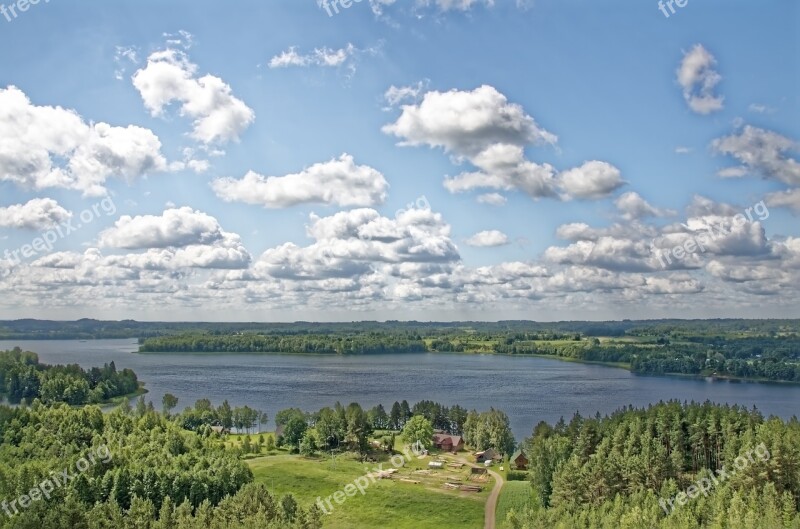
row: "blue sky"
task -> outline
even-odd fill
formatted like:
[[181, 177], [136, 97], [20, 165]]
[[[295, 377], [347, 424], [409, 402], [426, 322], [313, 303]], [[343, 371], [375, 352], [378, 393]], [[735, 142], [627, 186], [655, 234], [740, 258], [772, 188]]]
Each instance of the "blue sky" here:
[[[224, 3], [197, 1], [88, 3], [52, 0], [0, 18], [0, 222], [0, 317], [130, 317], [140, 319], [610, 319], [627, 317], [798, 316], [800, 173], [797, 160], [800, 134], [800, 7], [794, 2], [692, 1], [666, 18], [655, 1], [365, 0], [330, 16], [315, 0]], [[45, 236], [69, 220], [82, 226], [71, 233]], [[43, 251], [32, 249], [36, 238], [56, 237]], [[725, 233], [695, 248], [715, 227]], [[735, 215], [761, 204], [741, 223]]]

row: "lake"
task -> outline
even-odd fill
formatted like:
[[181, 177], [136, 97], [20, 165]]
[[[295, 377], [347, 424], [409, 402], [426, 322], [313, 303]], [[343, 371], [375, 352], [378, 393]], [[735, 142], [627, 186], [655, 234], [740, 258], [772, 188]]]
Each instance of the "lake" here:
[[178, 397], [180, 410], [202, 398], [209, 398], [216, 406], [226, 398], [234, 406], [248, 405], [266, 412], [272, 420], [277, 411], [292, 406], [312, 412], [339, 401], [343, 404], [358, 402], [367, 409], [381, 402], [388, 411], [392, 403], [406, 399], [411, 404], [424, 399], [481, 411], [493, 407], [507, 412], [518, 441], [527, 436], [539, 421], [555, 422], [563, 415], [567, 420], [577, 411], [586, 416], [609, 413], [626, 405], [642, 406], [662, 400], [677, 399], [757, 406], [765, 415], [773, 414], [785, 418], [800, 414], [800, 385], [748, 383], [685, 378], [639, 376], [622, 369], [539, 358], [486, 355], [431, 354], [399, 354], [339, 357], [333, 356], [225, 354], [221, 355], [154, 354], [133, 354], [138, 348], [137, 340], [98, 340], [94, 341], [0, 341], [0, 351], [18, 347], [37, 352], [43, 363], [76, 363], [84, 367], [100, 366], [113, 360], [118, 369], [132, 368], [149, 391], [146, 397], [160, 409], [162, 396], [168, 392]]

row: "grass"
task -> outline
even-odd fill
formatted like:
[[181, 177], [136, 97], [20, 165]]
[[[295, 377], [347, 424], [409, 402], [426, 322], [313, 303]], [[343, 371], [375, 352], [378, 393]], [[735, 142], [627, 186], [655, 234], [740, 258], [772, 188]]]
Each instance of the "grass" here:
[[[430, 457], [422, 460], [413, 460], [400, 470], [396, 479], [378, 480], [370, 483], [364, 495], [356, 492], [355, 496], [347, 497], [341, 506], [331, 499], [334, 510], [328, 515], [324, 515], [324, 527], [334, 529], [356, 528], [438, 529], [442, 527], [483, 528], [484, 504], [493, 483], [486, 483], [482, 493], [470, 493], [445, 490], [441, 484], [459, 472], [454, 470], [426, 471]], [[332, 495], [376, 467], [378, 463], [360, 463], [353, 455], [339, 455], [334, 461], [330, 457], [310, 458], [294, 455], [275, 455], [247, 461], [256, 479], [280, 496], [291, 492], [302, 505], [308, 505]], [[383, 469], [393, 468], [392, 463], [383, 460]], [[399, 479], [412, 479], [421, 483], [406, 483]], [[464, 476], [470, 471], [466, 468], [462, 472]]]
[[507, 515], [512, 509], [517, 512], [521, 512], [527, 507], [532, 507], [534, 504], [533, 491], [529, 482], [525, 481], [510, 481], [505, 483], [499, 497], [496, 512], [496, 519], [497, 527], [501, 529], [508, 527], [506, 520]]

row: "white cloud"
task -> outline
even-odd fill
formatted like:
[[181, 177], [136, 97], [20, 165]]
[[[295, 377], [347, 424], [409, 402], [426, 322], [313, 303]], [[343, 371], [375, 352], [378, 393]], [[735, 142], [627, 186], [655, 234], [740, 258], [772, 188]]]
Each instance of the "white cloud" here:
[[621, 177], [620, 170], [607, 162], [591, 161], [583, 164], [582, 166], [565, 171], [558, 176], [558, 184], [564, 194], [564, 198], [597, 199], [606, 197], [627, 183]]
[[503, 246], [509, 244], [509, 239], [507, 235], [500, 231], [496, 230], [488, 230], [476, 233], [465, 241], [469, 246], [478, 247], [494, 247]]
[[556, 145], [557, 137], [537, 124], [520, 105], [508, 102], [507, 98], [491, 86], [485, 85], [471, 91], [427, 92], [419, 104], [403, 105], [400, 117], [393, 123], [383, 126], [383, 132], [399, 137], [401, 146], [427, 146], [441, 148], [452, 156], [457, 163], [468, 161], [479, 171], [468, 171], [445, 179], [444, 186], [453, 194], [484, 188], [508, 191], [517, 189], [536, 199], [547, 197], [568, 200], [575, 198], [595, 199], [607, 196], [624, 184], [618, 169], [605, 162], [591, 161], [579, 167], [559, 173], [549, 164], [532, 162], [525, 157], [525, 146]]
[[790, 209], [796, 214], [800, 214], [800, 188], [796, 188], [782, 192], [777, 192], [768, 194], [765, 199], [767, 204], [770, 206], [779, 207], [786, 207]]
[[384, 126], [383, 132], [402, 138], [401, 145], [443, 147], [446, 152], [465, 157], [476, 156], [492, 144], [507, 144], [519, 146], [530, 144], [556, 144], [557, 137], [539, 126], [518, 104], [509, 103], [506, 97], [491, 86], [484, 85], [472, 91], [452, 90], [448, 92], [433, 91], [426, 93], [420, 104], [404, 106], [402, 113], [395, 123]]
[[683, 146], [679, 146], [675, 148], [675, 153], [678, 154], [688, 154], [692, 152], [693, 150], [692, 148]]
[[308, 281], [319, 281], [333, 278], [361, 280], [375, 273], [384, 266], [407, 266], [415, 263], [442, 264], [453, 263], [460, 259], [457, 249], [450, 238], [450, 228], [443, 220], [441, 215], [428, 209], [410, 209], [401, 211], [396, 219], [382, 217], [376, 210], [364, 208], [341, 212], [329, 217], [320, 217], [312, 214], [306, 231], [315, 241], [311, 246], [303, 247], [288, 243], [266, 251], [255, 267], [256, 274], [291, 280]]
[[273, 56], [268, 63], [269, 68], [308, 67], [314, 66], [324, 68], [334, 68], [345, 67], [351, 77], [356, 72], [356, 64], [359, 58], [364, 55], [375, 56], [381, 53], [382, 42], [375, 46], [367, 48], [359, 48], [350, 43], [343, 48], [334, 49], [326, 47], [316, 48], [311, 52], [306, 54], [298, 53], [296, 47], [291, 47], [277, 55]]
[[70, 219], [72, 214], [58, 204], [55, 200], [48, 198], [36, 198], [24, 204], [13, 205], [6, 207], [0, 207], [0, 227], [36, 230], [40, 230], [53, 227]]
[[103, 231], [99, 237], [99, 246], [131, 250], [145, 250], [141, 253], [102, 256], [97, 249], [87, 251], [85, 255], [92, 255], [99, 264], [109, 270], [120, 270], [119, 274], [138, 273], [145, 271], [177, 271], [185, 269], [229, 269], [233, 270], [248, 269], [252, 259], [237, 234], [224, 231], [215, 217], [187, 207], [164, 210], [163, 215], [122, 216], [114, 226]]
[[722, 110], [724, 97], [716, 95], [713, 91], [722, 79], [719, 73], [715, 70], [716, 60], [702, 45], [697, 44], [688, 52], [684, 56], [681, 64], [677, 71], [677, 81], [683, 89], [683, 95], [690, 109], [694, 112], [703, 115]]
[[304, 55], [298, 54], [295, 47], [291, 47], [287, 50], [273, 57], [269, 63], [269, 68], [283, 68], [292, 66], [303, 67], [314, 65], [324, 67], [337, 67], [342, 65], [357, 51], [353, 44], [348, 43], [345, 48], [333, 49], [327, 47], [317, 48], [311, 53]]
[[[788, 155], [789, 152], [800, 152], [800, 144], [777, 133], [748, 125], [737, 133], [729, 136], [717, 139], [712, 142], [712, 148], [716, 153], [731, 156], [752, 172], [794, 186], [800, 185], [800, 163]], [[744, 176], [746, 172], [735, 167], [732, 173], [725, 176]]]
[[622, 215], [627, 220], [635, 220], [650, 217], [657, 217], [672, 216], [678, 213], [671, 210], [666, 210], [654, 207], [645, 200], [636, 192], [627, 192], [622, 195], [615, 201], [615, 205]]
[[352, 156], [345, 153], [337, 159], [315, 164], [298, 173], [281, 176], [263, 176], [251, 171], [239, 180], [231, 178], [221, 178], [213, 181], [212, 186], [217, 196], [228, 202], [240, 202], [274, 208], [283, 208], [305, 203], [319, 203], [343, 206], [370, 206], [382, 204], [386, 199], [388, 184], [383, 175], [374, 168], [364, 165], [356, 165]]
[[121, 216], [114, 226], [100, 233], [100, 245], [107, 247], [134, 249], [165, 248], [172, 247], [183, 247], [195, 244], [210, 244], [224, 239], [225, 234], [216, 218], [202, 212], [195, 211], [188, 207], [169, 209], [159, 216], [145, 215], [135, 217]]
[[499, 193], [488, 193], [477, 196], [477, 202], [484, 204], [496, 206], [501, 206], [507, 204], [507, 198]]
[[137, 48], [133, 47], [129, 47], [117, 46], [116, 49], [114, 60], [117, 66], [115, 73], [115, 79], [119, 80], [123, 80], [126, 72], [129, 65], [137, 65], [139, 61]]
[[756, 104], [754, 103], [749, 105], [748, 109], [750, 112], [762, 114], [768, 114], [772, 113], [776, 110], [763, 104]]
[[0, 90], [0, 181], [10, 181], [22, 186], [39, 190], [56, 187], [81, 191], [85, 196], [101, 196], [106, 194], [105, 182], [110, 178], [116, 177], [130, 180], [152, 172], [167, 171], [168, 165], [161, 153], [161, 142], [152, 131], [136, 126], [116, 127], [103, 123], [86, 123], [75, 111], [52, 106], [35, 106], [21, 90], [13, 86]]
[[416, 0], [416, 7], [429, 7], [433, 5], [441, 11], [443, 12], [452, 11], [470, 11], [474, 6], [481, 5], [491, 8], [495, 5], [494, 0]]
[[415, 85], [397, 87], [393, 85], [385, 92], [384, 97], [390, 106], [396, 106], [405, 101], [416, 102], [429, 83], [429, 80], [418, 81]]
[[166, 107], [175, 102], [180, 103], [180, 114], [193, 119], [193, 138], [206, 144], [223, 143], [239, 139], [241, 135], [254, 121], [256, 115], [243, 101], [233, 96], [231, 87], [220, 78], [212, 75], [197, 76], [198, 66], [190, 62], [184, 50], [168, 49], [152, 53], [147, 60], [147, 65], [133, 75], [133, 84], [140, 93], [146, 107], [154, 116], [163, 116]]

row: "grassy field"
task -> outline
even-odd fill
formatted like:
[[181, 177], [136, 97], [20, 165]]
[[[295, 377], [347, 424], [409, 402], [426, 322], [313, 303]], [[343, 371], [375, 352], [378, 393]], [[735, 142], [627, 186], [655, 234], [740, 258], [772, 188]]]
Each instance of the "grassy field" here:
[[496, 517], [497, 527], [501, 529], [507, 527], [506, 518], [509, 511], [514, 510], [520, 513], [525, 507], [532, 506], [534, 502], [530, 483], [526, 481], [510, 481], [505, 483], [499, 497], [496, 512]]
[[[483, 528], [484, 505], [493, 484], [492, 480], [481, 484], [484, 492], [474, 493], [445, 490], [444, 482], [467, 481], [469, 469], [456, 470], [447, 467], [441, 470], [428, 470], [429, 458], [409, 461], [392, 479], [378, 480], [367, 487], [364, 495], [356, 492], [355, 496], [349, 497], [340, 505], [331, 499], [334, 510], [324, 517], [324, 527], [336, 529], [374, 529], [389, 527], [400, 529], [438, 529], [442, 527]], [[330, 458], [306, 458], [295, 455], [275, 455], [248, 460], [256, 480], [263, 483], [278, 495], [292, 493], [300, 503], [306, 505], [316, 502], [318, 497], [324, 499], [371, 471], [378, 463], [363, 464], [350, 455], [338, 456], [335, 461]], [[384, 470], [394, 467], [388, 461], [382, 461]]]

